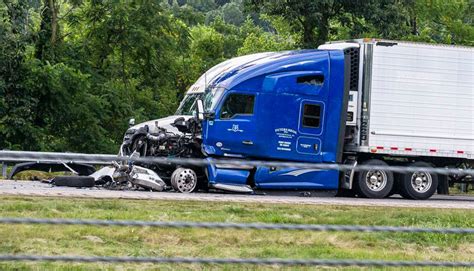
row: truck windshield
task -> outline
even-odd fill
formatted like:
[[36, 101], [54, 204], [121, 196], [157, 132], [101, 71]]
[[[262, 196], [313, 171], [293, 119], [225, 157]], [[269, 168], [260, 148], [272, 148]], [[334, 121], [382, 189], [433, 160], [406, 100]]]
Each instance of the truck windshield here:
[[178, 108], [175, 115], [192, 115], [195, 110], [196, 105], [196, 101], [199, 99], [203, 99], [205, 93], [192, 93], [194, 94], [189, 94], [185, 95]]
[[184, 97], [179, 106], [176, 112], [176, 115], [193, 115], [195, 110], [196, 105], [196, 101], [199, 99], [203, 100], [204, 105], [204, 109], [206, 112], [212, 110], [217, 102], [218, 102], [224, 91], [224, 88], [218, 88], [213, 88], [209, 89], [204, 93], [196, 93], [188, 94]]
[[206, 93], [203, 100], [204, 106], [205, 111], [207, 112], [215, 109], [215, 107], [221, 97], [224, 92], [225, 89], [221, 87], [216, 87], [212, 88], [208, 91]]

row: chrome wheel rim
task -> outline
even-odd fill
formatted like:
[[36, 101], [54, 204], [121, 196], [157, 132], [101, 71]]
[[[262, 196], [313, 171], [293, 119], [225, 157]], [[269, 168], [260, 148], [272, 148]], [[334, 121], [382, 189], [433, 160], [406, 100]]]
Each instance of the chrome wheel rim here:
[[372, 191], [377, 192], [382, 190], [386, 187], [387, 183], [387, 174], [383, 171], [376, 170], [372, 171], [367, 171], [365, 180], [368, 188]]
[[176, 187], [180, 192], [185, 193], [189, 193], [193, 191], [196, 186], [197, 182], [197, 178], [195, 172], [190, 169], [185, 169], [178, 173], [175, 180]]
[[432, 184], [432, 179], [431, 174], [430, 174], [426, 172], [416, 172], [412, 174], [411, 179], [411, 183], [412, 187], [416, 192], [420, 193], [424, 193], [428, 191], [431, 188]]

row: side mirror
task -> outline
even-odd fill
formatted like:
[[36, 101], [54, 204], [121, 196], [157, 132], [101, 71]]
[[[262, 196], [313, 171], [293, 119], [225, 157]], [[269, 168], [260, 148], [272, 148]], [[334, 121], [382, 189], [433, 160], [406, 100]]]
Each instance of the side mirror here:
[[208, 111], [210, 112], [206, 112], [204, 115], [206, 119], [208, 119], [213, 120], [215, 117], [215, 112], [213, 111]]
[[136, 119], [132, 118], [130, 119], [129, 120], [129, 124], [128, 122], [129, 127], [136, 125], [135, 124], [135, 120]]
[[203, 101], [199, 99], [198, 101], [197, 99], [196, 109], [198, 121], [199, 119], [200, 121], [204, 120], [204, 108]]

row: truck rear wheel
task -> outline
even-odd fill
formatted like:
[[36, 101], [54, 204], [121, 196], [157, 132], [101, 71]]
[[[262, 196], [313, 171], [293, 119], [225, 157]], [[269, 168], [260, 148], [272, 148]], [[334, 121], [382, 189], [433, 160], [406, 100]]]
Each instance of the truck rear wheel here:
[[[388, 171], [380, 170], [366, 170], [364, 171], [360, 171], [357, 175], [357, 179], [356, 190], [359, 196], [369, 198], [383, 198], [389, 195], [392, 190], [393, 185], [394, 181], [393, 173]], [[377, 159], [373, 159], [365, 162], [361, 165], [367, 166], [371, 165], [378, 166], [389, 166], [385, 162]]]
[[[400, 180], [399, 186], [400, 193], [404, 198], [411, 199], [422, 200], [427, 199], [432, 196], [435, 192], [438, 186], [438, 175], [432, 173], [421, 171], [416, 171], [403, 174]], [[432, 167], [429, 163], [419, 161], [414, 163], [410, 164], [411, 167], [423, 167], [427, 168]]]

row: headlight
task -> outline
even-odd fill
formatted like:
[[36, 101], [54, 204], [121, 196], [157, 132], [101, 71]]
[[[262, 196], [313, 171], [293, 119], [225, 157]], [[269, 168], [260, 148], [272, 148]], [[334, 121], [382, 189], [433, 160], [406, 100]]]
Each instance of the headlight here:
[[136, 131], [136, 129], [128, 129], [125, 133], [124, 137], [124, 141], [129, 140]]

